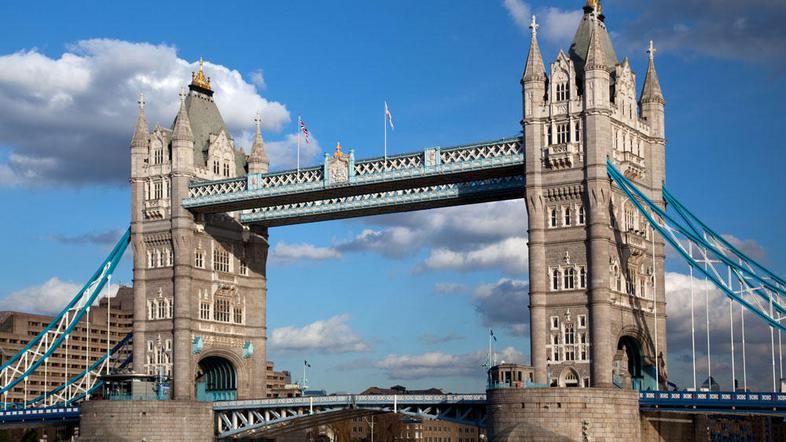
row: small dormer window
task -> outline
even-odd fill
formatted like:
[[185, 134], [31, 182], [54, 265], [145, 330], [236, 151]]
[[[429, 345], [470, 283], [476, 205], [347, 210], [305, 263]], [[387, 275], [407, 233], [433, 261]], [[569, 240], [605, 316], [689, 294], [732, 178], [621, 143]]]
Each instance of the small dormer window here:
[[570, 97], [570, 92], [569, 87], [567, 82], [565, 82], [556, 84], [556, 101], [567, 101]]
[[223, 174], [225, 177], [229, 177], [230, 175], [230, 165], [226, 163], [224, 164], [223, 165]]
[[218, 161], [213, 161], [213, 173], [217, 175], [220, 173], [220, 165]]

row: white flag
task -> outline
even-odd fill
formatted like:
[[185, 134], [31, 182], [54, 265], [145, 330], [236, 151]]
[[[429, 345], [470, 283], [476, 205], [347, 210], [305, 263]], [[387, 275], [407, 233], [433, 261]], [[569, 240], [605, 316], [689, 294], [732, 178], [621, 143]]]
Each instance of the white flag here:
[[387, 102], [385, 100], [385, 113], [391, 128], [392, 129], [394, 130], [394, 126]]

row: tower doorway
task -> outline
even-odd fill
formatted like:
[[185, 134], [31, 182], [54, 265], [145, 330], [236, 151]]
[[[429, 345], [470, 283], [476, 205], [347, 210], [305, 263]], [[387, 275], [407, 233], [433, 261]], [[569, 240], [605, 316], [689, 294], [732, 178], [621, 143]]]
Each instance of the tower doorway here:
[[208, 356], [199, 361], [196, 379], [196, 392], [197, 400], [208, 401], [235, 400], [237, 397], [237, 377], [235, 369], [232, 363], [228, 360], [219, 356]]

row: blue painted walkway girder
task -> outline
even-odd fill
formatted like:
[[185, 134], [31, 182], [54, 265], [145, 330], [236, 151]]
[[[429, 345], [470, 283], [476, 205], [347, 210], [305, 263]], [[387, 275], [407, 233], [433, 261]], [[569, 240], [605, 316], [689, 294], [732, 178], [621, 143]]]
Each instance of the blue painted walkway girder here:
[[[498, 140], [443, 149], [438, 147], [427, 148], [420, 152], [355, 161], [354, 152], [326, 155], [323, 166], [265, 174], [251, 174], [246, 177], [214, 181], [197, 181], [190, 184], [188, 198], [183, 200], [183, 206], [197, 213], [213, 213], [242, 210], [289, 211], [300, 208], [305, 204], [322, 206], [320, 210], [324, 219], [346, 218], [350, 216], [343, 213], [348, 210], [345, 206], [348, 200], [358, 201], [363, 196], [385, 195], [389, 204], [394, 192], [403, 191], [411, 195], [415, 189], [430, 190], [432, 195], [424, 198], [433, 198], [434, 192], [448, 186], [488, 183], [515, 177], [522, 183], [516, 197], [523, 197], [524, 155], [521, 138], [507, 138]], [[288, 216], [249, 217], [241, 221], [269, 225], [290, 224]], [[462, 202], [464, 193], [460, 193], [453, 202], [429, 207], [472, 203], [481, 201]], [[326, 217], [324, 209], [334, 202], [341, 202], [333, 208], [334, 217]], [[400, 204], [388, 211], [417, 210], [410, 205]], [[362, 212], [351, 216], [363, 216], [370, 213]], [[446, 201], [445, 196], [439, 196], [437, 200]], [[493, 199], [506, 199], [502, 196]]]

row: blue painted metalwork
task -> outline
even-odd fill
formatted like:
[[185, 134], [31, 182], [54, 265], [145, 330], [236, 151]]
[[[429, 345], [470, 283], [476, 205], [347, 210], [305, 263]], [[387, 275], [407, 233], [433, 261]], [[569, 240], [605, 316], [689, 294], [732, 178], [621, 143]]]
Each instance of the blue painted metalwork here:
[[710, 411], [728, 413], [774, 413], [786, 415], [786, 393], [721, 392], [698, 392], [676, 391], [667, 392], [651, 391], [642, 391], [639, 395], [640, 408], [644, 410], [654, 409], [665, 410]]
[[320, 191], [335, 186], [371, 185], [384, 184], [401, 188], [418, 186], [417, 181], [458, 174], [483, 173], [513, 166], [522, 166], [518, 173], [523, 174], [524, 152], [519, 138], [510, 138], [490, 142], [459, 146], [447, 149], [428, 148], [421, 152], [391, 156], [386, 158], [375, 158], [355, 161], [353, 149], [348, 154], [347, 181], [332, 182], [328, 169], [333, 157], [325, 153], [323, 165], [317, 168], [311, 168], [267, 174], [249, 174], [244, 183], [241, 178], [227, 180], [194, 182], [189, 187], [189, 197], [183, 200], [183, 206], [192, 209], [205, 208], [218, 205]]
[[254, 350], [253, 343], [250, 341], [246, 341], [243, 346], [243, 358], [247, 359], [251, 357], [253, 354]]
[[290, 218], [311, 216], [373, 209], [378, 208], [392, 208], [397, 206], [412, 205], [421, 203], [463, 199], [503, 191], [511, 191], [522, 190], [523, 197], [524, 176], [512, 176], [471, 182], [439, 185], [420, 188], [399, 190], [372, 194], [333, 198], [332, 199], [258, 208], [241, 214], [241, 223], [255, 223]]
[[0, 424], [13, 424], [43, 422], [75, 422], [79, 421], [80, 415], [80, 411], [78, 407], [55, 407], [53, 408], [38, 408], [0, 411]]
[[[0, 368], [0, 373], [4, 374], [4, 379], [7, 383], [0, 388], [0, 393], [5, 393], [21, 382], [53, 354], [76, 326], [100, 293], [106, 283], [108, 276], [112, 274], [123, 255], [130, 241], [130, 227], [120, 239], [104, 262], [80, 291], [44, 330]], [[39, 346], [44, 336], [51, 332], [56, 328], [67, 313], [73, 309], [78, 312], [71, 318], [69, 323], [42, 354], [36, 354], [37, 359], [20, 373], [17, 368], [23, 355], [31, 351], [34, 346]], [[6, 371], [14, 371], [9, 377]]]
[[202, 336], [194, 336], [192, 344], [192, 354], [200, 354], [203, 349], [204, 344], [204, 340]]
[[[786, 324], [782, 323], [783, 317], [786, 312], [782, 298], [786, 293], [786, 289], [773, 284], [773, 280], [768, 280], [752, 271], [754, 263], [745, 261], [735, 262], [703, 236], [699, 235], [695, 227], [691, 225], [687, 226], [670, 216], [620, 173], [609, 160], [607, 164], [609, 174], [612, 179], [649, 223], [699, 274], [703, 275], [728, 297], [741, 305], [771, 326], [782, 331], [786, 331]], [[749, 301], [743, 298], [744, 291], [736, 292], [724, 282], [717, 272], [711, 272], [697, 261], [675, 237], [676, 233], [682, 235], [719, 261], [728, 266], [738, 279], [743, 287], [750, 287], [753, 281], [760, 283], [762, 287], [755, 287], [748, 291], [763, 300], [765, 304], [753, 305], [754, 300]], [[766, 307], [776, 310], [782, 316], [777, 317], [767, 310]], [[663, 222], [658, 222], [656, 216]]]
[[395, 412], [413, 417], [444, 420], [452, 422], [483, 427], [486, 421], [485, 404], [486, 394], [458, 394], [451, 395], [343, 395], [291, 398], [232, 401], [216, 403], [213, 408], [218, 418], [219, 438], [240, 436], [244, 433], [262, 429], [296, 419], [350, 409], [367, 410], [382, 412]]

